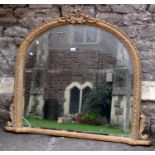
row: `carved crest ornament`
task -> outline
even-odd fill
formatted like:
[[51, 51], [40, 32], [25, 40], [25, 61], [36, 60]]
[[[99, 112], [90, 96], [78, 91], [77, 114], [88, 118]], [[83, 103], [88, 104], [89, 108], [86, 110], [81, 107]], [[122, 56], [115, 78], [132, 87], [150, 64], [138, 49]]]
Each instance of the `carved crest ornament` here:
[[[6, 125], [5, 129], [8, 131], [19, 132], [23, 133], [26, 132], [40, 134], [54, 135], [61, 136], [76, 138], [90, 139], [95, 140], [109, 141], [125, 143], [133, 145], [150, 145], [151, 141], [149, 139], [147, 135], [143, 136], [142, 133], [145, 127], [145, 119], [143, 114], [140, 118], [140, 113], [141, 105], [140, 107], [141, 97], [141, 65], [137, 50], [128, 37], [114, 26], [104, 21], [99, 20], [91, 18], [86, 15], [82, 11], [78, 9], [79, 10], [74, 10], [67, 16], [60, 18], [48, 23], [41, 25], [28, 34], [28, 35], [21, 44], [18, 52], [15, 67], [15, 75], [14, 98], [12, 104], [11, 102], [10, 111], [10, 121]], [[71, 132], [55, 130], [49, 130], [45, 129], [33, 128], [24, 127], [22, 121], [22, 117], [24, 104], [23, 87], [23, 73], [25, 61], [27, 50], [29, 46], [33, 40], [44, 32], [57, 26], [66, 25], [68, 24], [80, 24], [93, 25], [109, 32], [116, 36], [125, 46], [127, 48], [132, 60], [133, 65], [134, 79], [133, 100], [132, 113], [131, 136], [130, 138], [113, 136], [90, 134]]]
[[63, 17], [60, 19], [58, 19], [58, 21], [63, 23], [68, 22], [72, 24], [82, 24], [88, 22], [94, 23], [97, 21], [93, 20], [90, 20], [92, 19], [88, 16], [84, 14], [82, 10], [78, 9], [79, 10], [75, 10], [71, 11], [70, 15], [68, 16]]

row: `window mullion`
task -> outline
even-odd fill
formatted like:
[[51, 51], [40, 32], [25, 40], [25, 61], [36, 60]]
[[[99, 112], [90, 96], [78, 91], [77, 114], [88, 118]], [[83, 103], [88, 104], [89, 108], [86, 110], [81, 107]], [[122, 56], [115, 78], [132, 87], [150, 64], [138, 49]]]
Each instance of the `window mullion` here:
[[82, 89], [80, 89], [80, 93], [79, 106], [79, 113], [81, 113], [82, 100]]

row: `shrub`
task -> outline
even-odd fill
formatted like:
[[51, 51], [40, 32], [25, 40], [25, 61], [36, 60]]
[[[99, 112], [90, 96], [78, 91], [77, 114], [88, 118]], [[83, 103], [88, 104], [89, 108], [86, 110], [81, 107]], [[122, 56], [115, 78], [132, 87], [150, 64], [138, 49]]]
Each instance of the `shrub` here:
[[97, 124], [95, 125], [102, 124], [102, 116], [98, 114], [94, 113], [88, 113], [84, 114], [81, 118], [81, 123], [92, 124]]
[[90, 94], [85, 99], [83, 103], [83, 112], [86, 116], [87, 117], [100, 117], [98, 116], [106, 117], [108, 120], [110, 117], [111, 105], [112, 91], [112, 87], [111, 85], [107, 83], [102, 83], [104, 84], [100, 84], [96, 85]]

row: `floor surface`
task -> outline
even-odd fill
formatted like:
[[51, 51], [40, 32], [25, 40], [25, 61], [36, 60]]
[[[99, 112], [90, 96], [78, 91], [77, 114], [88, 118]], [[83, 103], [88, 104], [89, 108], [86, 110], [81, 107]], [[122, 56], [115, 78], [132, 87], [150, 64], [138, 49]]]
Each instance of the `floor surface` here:
[[55, 137], [43, 135], [27, 134], [19, 134], [8, 132], [6, 132], [2, 129], [0, 129], [0, 151], [19, 151], [17, 150], [26, 151], [34, 151], [32, 150], [41, 151], [89, 151], [137, 151], [155, 151], [155, 139], [153, 140], [153, 144], [150, 146], [132, 146], [124, 144], [119, 143], [105, 142], [88, 140], [76, 139], [60, 137]]

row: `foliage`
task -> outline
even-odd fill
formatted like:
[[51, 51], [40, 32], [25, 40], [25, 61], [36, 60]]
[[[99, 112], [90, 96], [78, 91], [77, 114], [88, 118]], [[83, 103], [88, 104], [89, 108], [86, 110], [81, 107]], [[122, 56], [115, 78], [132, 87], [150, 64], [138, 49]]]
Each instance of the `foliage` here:
[[108, 118], [109, 120], [110, 116], [110, 112], [109, 114], [111, 107], [111, 95], [112, 89], [111, 85], [107, 83], [102, 83], [104, 84], [100, 84], [96, 85], [92, 91], [87, 97], [84, 101], [83, 104], [83, 112], [86, 116], [86, 117], [90, 116], [88, 117], [95, 117], [104, 116]]
[[97, 120], [101, 118], [102, 118], [102, 116], [98, 114], [94, 113], [86, 113], [86, 114], [82, 116], [82, 120]]
[[98, 125], [96, 124], [102, 124], [102, 119], [103, 119], [101, 115], [96, 113], [88, 112], [90, 113], [85, 113], [81, 118], [81, 123], [94, 124]]
[[107, 134], [125, 134], [125, 133], [122, 129], [114, 127], [108, 124], [106, 125], [91, 125], [85, 124], [69, 123], [57, 123], [56, 121], [42, 120], [44, 119], [35, 118], [31, 116], [26, 118], [27, 120], [31, 125], [33, 127], [48, 129], [63, 130], [72, 131], [83, 132], [90, 133]]

